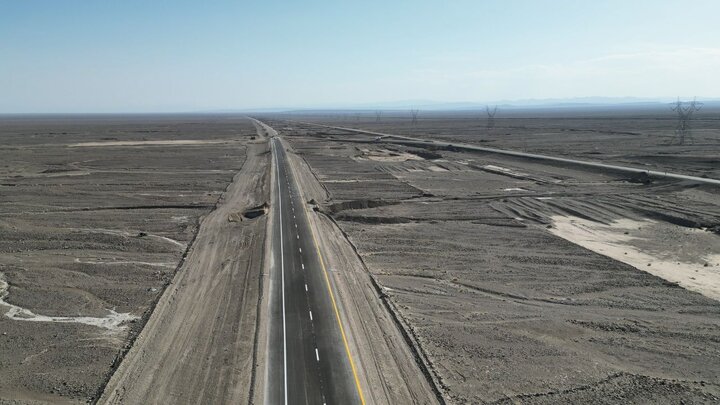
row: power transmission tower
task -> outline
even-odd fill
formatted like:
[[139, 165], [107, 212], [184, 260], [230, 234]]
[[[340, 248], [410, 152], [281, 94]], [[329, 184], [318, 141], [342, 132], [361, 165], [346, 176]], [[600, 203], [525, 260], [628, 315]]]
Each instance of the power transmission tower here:
[[410, 112], [411, 112], [412, 120], [411, 125], [416, 125], [417, 123], [417, 118], [420, 110], [418, 109], [411, 109]]
[[486, 106], [487, 120], [487, 129], [493, 129], [495, 126], [495, 116], [497, 112], [497, 106], [494, 106], [493, 110], [490, 109], [489, 106]]
[[382, 115], [382, 111], [380, 110], [376, 110], [375, 112], [376, 118], [376, 122], [380, 122]]
[[683, 102], [678, 98], [676, 102], [671, 104], [671, 110], [678, 114], [678, 120], [675, 132], [675, 137], [678, 141], [679, 145], [683, 145], [686, 138], [692, 139], [691, 126], [692, 115], [703, 107], [703, 103], [694, 99], [690, 102]]

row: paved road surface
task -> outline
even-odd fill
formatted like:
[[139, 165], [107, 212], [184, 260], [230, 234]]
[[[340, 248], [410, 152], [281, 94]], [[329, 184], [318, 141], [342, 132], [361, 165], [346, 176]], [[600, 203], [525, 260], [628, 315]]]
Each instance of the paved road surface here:
[[503, 149], [491, 148], [456, 142], [451, 143], [428, 139], [424, 139], [352, 128], [327, 125], [299, 121], [298, 123], [353, 132], [379, 137], [384, 142], [421, 146], [430, 144], [439, 147], [453, 147], [464, 150], [499, 154], [503, 155], [555, 162], [602, 169], [607, 169], [619, 172], [634, 174], [646, 174], [653, 177], [660, 178], [667, 178], [690, 181], [707, 184], [720, 185], [720, 179], [707, 178], [655, 170], [650, 170], [632, 167], [615, 165], [596, 162], [529, 153]]
[[306, 205], [298, 192], [291, 168], [287, 161], [284, 146], [276, 136], [271, 140], [275, 171], [272, 195], [272, 254], [270, 284], [270, 309], [268, 355], [268, 363], [265, 388], [265, 399], [267, 404], [359, 404], [364, 403], [333, 292], [331, 280], [328, 274], [333, 269], [326, 269], [314, 235], [307, 218]]

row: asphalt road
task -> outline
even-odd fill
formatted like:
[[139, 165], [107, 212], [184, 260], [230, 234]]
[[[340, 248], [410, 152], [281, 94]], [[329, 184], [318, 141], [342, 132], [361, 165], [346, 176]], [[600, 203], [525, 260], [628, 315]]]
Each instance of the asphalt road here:
[[597, 162], [573, 159], [501, 149], [478, 146], [464, 143], [459, 143], [455, 142], [451, 143], [428, 139], [423, 139], [346, 127], [334, 126], [301, 121], [297, 121], [298, 123], [359, 133], [378, 137], [382, 142], [402, 144], [416, 146], [422, 146], [431, 145], [439, 147], [452, 147], [468, 151], [473, 151], [498, 154], [503, 155], [569, 164], [594, 168], [606, 169], [629, 174], [646, 174], [650, 177], [675, 179], [715, 185], [720, 185], [720, 179], [707, 178], [655, 170], [649, 170], [640, 168], [616, 165]]
[[270, 310], [268, 352], [268, 363], [265, 387], [265, 401], [269, 404], [360, 404], [364, 403], [350, 352], [333, 291], [331, 269], [325, 268], [315, 237], [308, 221], [305, 203], [300, 195], [283, 145], [276, 136], [271, 139], [274, 168], [272, 199], [272, 252], [270, 280]]

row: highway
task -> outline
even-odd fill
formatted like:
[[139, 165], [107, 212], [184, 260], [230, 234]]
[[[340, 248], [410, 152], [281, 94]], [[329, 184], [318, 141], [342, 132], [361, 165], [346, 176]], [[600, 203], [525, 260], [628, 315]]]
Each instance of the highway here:
[[365, 404], [362, 392], [342, 321], [336, 300], [330, 275], [331, 269], [326, 268], [316, 237], [308, 219], [307, 205], [300, 194], [282, 142], [271, 128], [263, 125], [271, 137], [271, 148], [273, 156], [273, 183], [270, 225], [271, 251], [269, 299], [269, 321], [267, 363], [265, 386], [265, 404]]
[[447, 142], [429, 139], [425, 139], [346, 127], [334, 126], [301, 121], [288, 121], [307, 125], [340, 130], [374, 136], [378, 137], [383, 142], [409, 145], [414, 146], [423, 146], [432, 145], [438, 147], [450, 147], [462, 150], [496, 154], [545, 161], [609, 170], [629, 174], [645, 174], [651, 177], [688, 181], [719, 186], [720, 179], [716, 179], [647, 169], [574, 159], [530, 153], [504, 149], [493, 148], [455, 142]]

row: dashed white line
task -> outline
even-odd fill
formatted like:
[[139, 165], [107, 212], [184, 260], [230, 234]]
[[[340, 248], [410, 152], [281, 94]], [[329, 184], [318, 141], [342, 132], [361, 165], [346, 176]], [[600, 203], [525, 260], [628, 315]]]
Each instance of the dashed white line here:
[[305, 291], [307, 292], [308, 291], [308, 287], [306, 283], [305, 285]]
[[[288, 405], [288, 393], [287, 362], [287, 348], [286, 325], [285, 297], [284, 284], [284, 260], [283, 247], [282, 224], [282, 199], [280, 195], [278, 197], [279, 202], [280, 224], [280, 247], [281, 269], [281, 280], [282, 302], [283, 337], [283, 355], [284, 377], [284, 401], [285, 405]], [[276, 152], [275, 157], [277, 168], [279, 171], [280, 167], [277, 153]], [[280, 183], [279, 176], [278, 179], [278, 195], [281, 194]]]
[[301, 264], [303, 271], [305, 269], [304, 264], [305, 263], [301, 263]]
[[299, 241], [299, 235], [300, 234], [296, 235], [296, 237]]
[[309, 311], [310, 320], [312, 321], [313, 320], [312, 311]]
[[316, 357], [316, 361], [320, 362], [319, 361], [319, 353], [317, 348], [315, 349]]
[[302, 253], [302, 249], [300, 248], [298, 248], [300, 253]]

